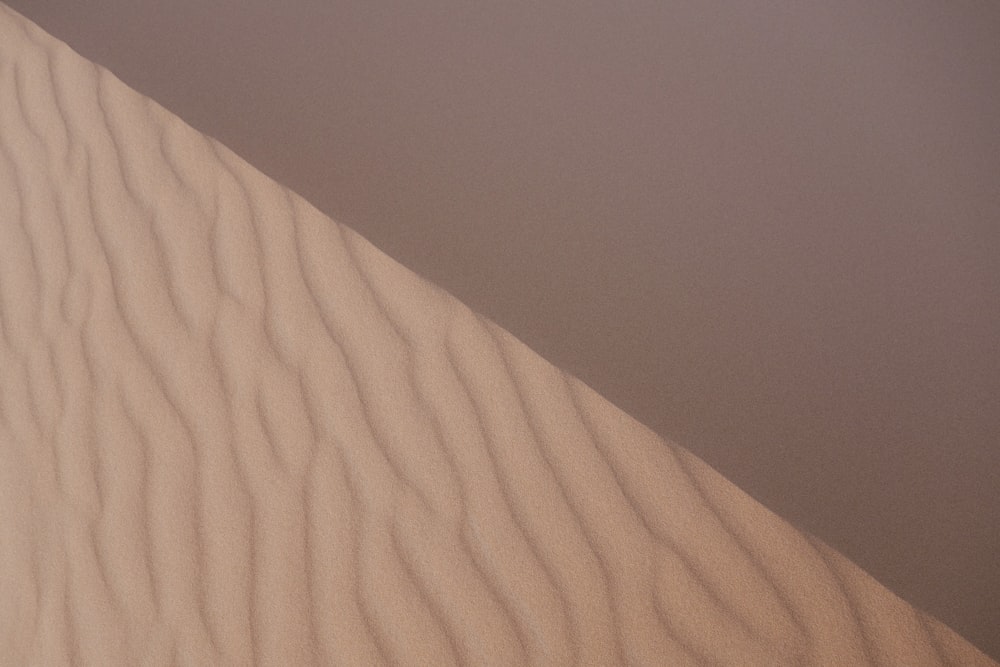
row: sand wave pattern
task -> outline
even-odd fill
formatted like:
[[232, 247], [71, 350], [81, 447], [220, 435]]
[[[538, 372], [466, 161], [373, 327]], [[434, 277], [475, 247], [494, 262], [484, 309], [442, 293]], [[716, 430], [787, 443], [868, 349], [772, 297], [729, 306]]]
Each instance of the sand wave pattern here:
[[494, 325], [386, 257], [362, 239], [6, 8], [0, 7], [0, 662], [4, 665], [411, 665], [994, 664], [946, 627], [905, 604], [833, 550], [791, 528], [683, 449], [665, 442]]

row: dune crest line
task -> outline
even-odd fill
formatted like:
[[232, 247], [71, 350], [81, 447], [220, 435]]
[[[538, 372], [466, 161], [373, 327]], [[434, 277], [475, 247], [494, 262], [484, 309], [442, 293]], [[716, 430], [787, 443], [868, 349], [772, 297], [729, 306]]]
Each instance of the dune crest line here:
[[690, 453], [664, 440], [447, 294], [393, 261], [358, 236], [11, 10], [0, 4], [0, 665], [283, 665], [370, 664], [571, 665], [996, 665], [953, 631], [902, 601], [838, 553], [772, 514]]

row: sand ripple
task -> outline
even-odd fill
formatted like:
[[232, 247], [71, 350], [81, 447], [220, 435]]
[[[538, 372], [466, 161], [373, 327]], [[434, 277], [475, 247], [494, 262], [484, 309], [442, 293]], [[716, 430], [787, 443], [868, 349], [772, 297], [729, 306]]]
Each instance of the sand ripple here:
[[860, 665], [994, 664], [943, 625], [908, 606], [834, 551], [788, 526], [686, 451], [659, 438], [505, 332], [377, 251], [370, 244], [8, 9], [0, 7], [0, 663], [6, 665], [609, 664]]

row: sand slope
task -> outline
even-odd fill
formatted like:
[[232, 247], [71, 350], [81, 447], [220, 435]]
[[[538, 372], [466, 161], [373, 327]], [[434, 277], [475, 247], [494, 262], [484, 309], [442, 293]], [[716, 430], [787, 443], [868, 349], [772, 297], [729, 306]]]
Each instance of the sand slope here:
[[0, 663], [5, 665], [486, 664], [995, 664], [937, 621], [909, 607], [833, 550], [793, 529], [684, 450], [665, 441], [450, 297], [389, 259], [371, 245], [17, 15], [0, 5]]

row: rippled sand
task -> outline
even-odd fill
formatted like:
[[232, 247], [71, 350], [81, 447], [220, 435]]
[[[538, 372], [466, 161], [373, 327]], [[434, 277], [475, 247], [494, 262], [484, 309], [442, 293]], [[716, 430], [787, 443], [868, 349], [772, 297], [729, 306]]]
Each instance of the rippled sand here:
[[503, 331], [401, 266], [229, 152], [0, 4], [0, 662], [4, 665], [492, 664], [995, 665], [941, 623], [910, 607], [837, 553], [773, 515], [685, 450], [663, 440]]

